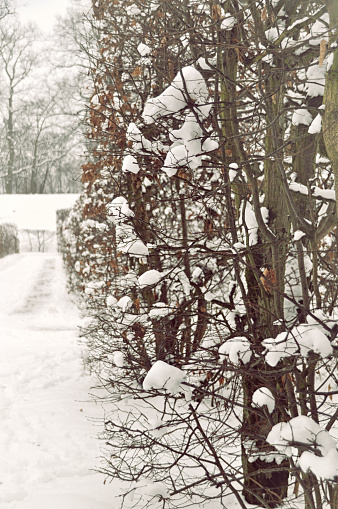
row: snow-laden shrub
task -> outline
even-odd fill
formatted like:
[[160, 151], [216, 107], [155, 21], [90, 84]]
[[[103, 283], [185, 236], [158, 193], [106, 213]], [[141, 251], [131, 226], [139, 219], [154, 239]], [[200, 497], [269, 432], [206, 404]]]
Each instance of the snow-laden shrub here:
[[19, 244], [18, 231], [16, 225], [9, 223], [0, 223], [0, 257], [2, 257], [19, 252]]
[[[320, 245], [317, 241], [317, 229], [329, 210], [315, 200], [332, 200], [316, 189], [333, 185], [329, 162], [312, 163], [319, 184], [314, 190], [300, 181], [310, 178], [299, 163], [316, 158], [308, 153], [308, 124], [291, 121], [295, 110], [307, 111], [312, 118], [312, 94], [307, 67], [312, 34], [306, 35], [304, 21], [287, 17], [278, 2], [268, 2], [266, 11], [258, 12], [256, 3], [231, 3], [231, 17], [219, 6], [184, 1], [195, 24], [184, 25], [185, 16], [176, 19], [183, 2], [146, 2], [137, 6], [121, 0], [96, 10], [104, 41], [94, 74], [95, 92], [91, 101], [89, 138], [93, 156], [84, 167], [82, 200], [69, 223], [67, 264], [78, 289], [83, 316], [81, 336], [87, 340], [89, 361], [108, 404], [103, 435], [106, 446], [104, 474], [128, 482], [123, 500], [126, 507], [202, 507], [212, 501], [225, 505], [275, 507], [287, 493], [291, 469], [300, 480], [308, 472], [266, 440], [273, 426], [310, 412], [321, 428], [331, 426], [335, 408], [336, 327], [334, 318], [325, 313]], [[323, 489], [313, 477], [300, 484], [299, 500], [325, 497], [332, 484], [331, 476], [323, 481]], [[294, 59], [294, 44], [308, 54], [299, 71], [301, 58]], [[299, 20], [301, 34], [290, 40], [288, 30], [295, 31]], [[191, 27], [198, 29], [198, 38], [192, 36]], [[245, 34], [242, 46], [233, 45]], [[329, 304], [335, 307], [334, 291]], [[298, 3], [293, 6], [300, 16]]]

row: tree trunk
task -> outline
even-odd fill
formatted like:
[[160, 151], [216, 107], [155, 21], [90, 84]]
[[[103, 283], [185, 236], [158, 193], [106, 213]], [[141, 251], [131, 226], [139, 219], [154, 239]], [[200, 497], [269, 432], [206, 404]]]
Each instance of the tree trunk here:
[[[259, 242], [256, 246], [252, 246], [248, 261], [251, 266], [246, 271], [249, 305], [254, 326], [253, 348], [260, 350], [262, 340], [277, 336], [278, 328], [274, 324], [275, 320], [283, 318], [283, 299], [285, 267], [288, 250], [287, 237], [290, 228], [284, 189], [278, 158], [283, 158], [282, 145], [284, 127], [280, 115], [284, 97], [281, 76], [273, 75], [271, 69], [267, 68], [265, 72], [267, 76], [265, 86], [274, 95], [265, 98], [269, 128], [266, 130], [265, 144], [264, 180], [265, 204], [269, 211], [269, 228], [275, 238], [268, 242], [261, 231]], [[287, 495], [289, 462], [286, 460], [281, 463], [264, 461], [265, 454], [273, 450], [266, 441], [266, 437], [273, 425], [285, 419], [284, 407], [288, 404], [282, 381], [269, 366], [262, 362], [243, 376], [244, 409], [242, 443], [242, 461], [245, 478], [243, 495], [249, 503], [263, 505], [270, 508], [277, 507]], [[255, 391], [264, 386], [270, 390], [278, 402], [268, 421], [263, 411], [252, 408], [252, 398]], [[256, 210], [256, 216], [261, 212]], [[275, 153], [275, 157], [269, 156]]]
[[13, 194], [13, 179], [14, 159], [15, 155], [14, 150], [14, 138], [13, 115], [13, 95], [14, 93], [12, 88], [10, 88], [10, 92], [8, 105], [9, 109], [8, 114], [8, 130], [7, 134], [8, 152], [8, 164], [6, 182], [6, 194]]
[[[334, 53], [332, 66], [326, 74], [326, 79], [324, 99], [325, 109], [323, 124], [323, 134], [326, 150], [329, 158], [332, 164], [335, 178], [335, 186], [336, 196], [338, 196], [338, 48], [334, 52]], [[334, 0], [327, 0], [327, 6], [330, 17], [330, 23], [332, 32], [337, 32], [338, 22], [338, 3]], [[338, 216], [338, 206], [335, 210]], [[336, 38], [332, 33], [332, 39]]]

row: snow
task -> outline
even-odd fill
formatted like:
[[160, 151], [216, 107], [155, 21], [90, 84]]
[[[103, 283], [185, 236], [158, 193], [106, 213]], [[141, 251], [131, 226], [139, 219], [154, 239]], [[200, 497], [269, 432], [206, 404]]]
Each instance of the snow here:
[[326, 67], [327, 59], [324, 59], [323, 65], [316, 64], [309, 67], [306, 74], [307, 80], [305, 87], [308, 96], [311, 97], [323, 96], [324, 95]]
[[219, 144], [217, 140], [210, 137], [203, 142], [202, 147], [202, 152], [204, 153], [213, 151], [219, 148]]
[[108, 306], [113, 306], [117, 304], [117, 300], [114, 296], [110, 295], [108, 296], [106, 301]]
[[124, 356], [122, 352], [118, 351], [113, 354], [113, 360], [116, 366], [119, 367], [123, 367], [124, 363]]
[[130, 16], [137, 16], [142, 14], [142, 11], [137, 5], [133, 4], [126, 8], [127, 15]]
[[[336, 447], [336, 442], [329, 432], [323, 429], [311, 418], [307, 416], [301, 415], [291, 419], [287, 423], [283, 422], [273, 426], [267, 437], [267, 441], [283, 454], [290, 457], [294, 454], [294, 448], [309, 449], [302, 453], [299, 459], [299, 465], [304, 472], [311, 470], [318, 478], [331, 479], [338, 474], [338, 453]], [[312, 452], [315, 448], [316, 452]]]
[[252, 397], [252, 406], [255, 407], [261, 407], [266, 406], [270, 414], [271, 413], [272, 413], [275, 407], [275, 400], [273, 396], [273, 395], [269, 389], [265, 387], [261, 387], [255, 391]]
[[309, 40], [309, 44], [313, 46], [318, 46], [322, 40], [325, 40], [327, 43], [329, 39], [328, 34], [329, 36], [328, 28], [329, 30], [329, 14], [325, 13], [321, 18], [315, 21], [310, 30], [311, 35], [311, 39]]
[[201, 267], [195, 267], [191, 275], [191, 280], [193, 283], [197, 283], [200, 277], [203, 275], [203, 271]]
[[324, 199], [335, 201], [336, 198], [335, 191], [334, 189], [330, 190], [331, 189], [321, 189], [317, 187], [313, 187], [312, 190], [314, 198], [315, 197], [320, 197]]
[[163, 171], [170, 177], [174, 176], [177, 172], [179, 166], [193, 165], [193, 159], [189, 157], [185, 145], [179, 145], [170, 149], [168, 153], [164, 162]]
[[248, 229], [249, 241], [249, 246], [252, 246], [257, 244], [258, 240], [258, 226], [254, 211], [252, 206], [248, 201], [245, 205], [245, 223]]
[[238, 173], [238, 164], [236, 163], [232, 163], [228, 166], [230, 167], [229, 174], [229, 181], [232, 182], [236, 177]]
[[233, 28], [237, 21], [236, 18], [229, 13], [226, 13], [224, 18], [221, 23], [221, 29], [227, 30], [231, 30]]
[[171, 308], [167, 305], [165, 303], [159, 302], [154, 304], [153, 308], [150, 310], [149, 314], [150, 318], [154, 318], [166, 316], [172, 313], [172, 308]]
[[136, 174], [140, 171], [140, 170], [139, 166], [135, 157], [131, 155], [126, 155], [124, 158], [122, 166], [122, 171], [125, 172], [130, 172]]
[[268, 364], [275, 367], [281, 359], [294, 355], [299, 355], [305, 357], [312, 351], [321, 355], [321, 357], [326, 358], [332, 355], [333, 350], [329, 340], [320, 327], [314, 324], [302, 324], [295, 327], [290, 331], [280, 333], [274, 338], [270, 338], [263, 340], [262, 344], [267, 349], [265, 357]]
[[131, 306], [132, 305], [132, 301], [130, 297], [128, 296], [124, 296], [117, 302], [117, 306], [124, 312], [128, 310]]
[[306, 472], [309, 470], [318, 477], [326, 479], [332, 479], [336, 476], [338, 476], [338, 452], [334, 447], [328, 451], [326, 455], [322, 457], [318, 457], [318, 456], [310, 452], [306, 451], [302, 454], [299, 460], [299, 464], [302, 470]]
[[137, 48], [137, 49], [140, 54], [140, 55], [144, 57], [149, 55], [151, 53], [151, 49], [145, 44], [144, 43], [140, 43]]
[[108, 205], [107, 203], [107, 214], [113, 218], [118, 221], [118, 220], [121, 216], [121, 210], [123, 205], [127, 203], [127, 199], [121, 196], [118, 196], [113, 199]]
[[101, 430], [102, 411], [97, 405], [89, 401], [88, 393], [93, 383], [93, 379], [83, 373], [83, 362], [77, 336], [78, 311], [66, 292], [61, 256], [55, 253], [23, 253], [6, 257], [0, 260], [0, 305], [1, 323], [0, 388], [1, 392], [0, 405], [1, 416], [0, 427], [0, 507], [8, 509], [95, 509], [107, 509], [118, 506], [118, 501], [114, 502], [119, 489], [116, 482], [104, 485], [104, 477], [93, 471], [99, 464], [99, 445], [96, 435]]
[[300, 108], [296, 110], [295, 110], [292, 117], [292, 124], [295, 125], [303, 124], [306, 125], [310, 125], [312, 122], [312, 116], [308, 111], [308, 110], [304, 108]]
[[246, 337], [237, 337], [231, 339], [227, 341], [219, 347], [219, 352], [221, 363], [228, 355], [230, 362], [239, 365], [242, 361], [243, 365], [247, 363], [251, 360], [252, 352], [250, 347], [250, 343]]
[[198, 70], [191, 66], [188, 66], [183, 68], [178, 72], [171, 85], [161, 93], [158, 97], [149, 99], [146, 103], [142, 114], [145, 123], [151, 124], [157, 119], [163, 116], [179, 112], [187, 106], [189, 99], [193, 101], [196, 112], [203, 118], [207, 117], [210, 111], [211, 105], [206, 104], [208, 100], [209, 95], [207, 87], [202, 75]]
[[145, 390], [158, 389], [165, 389], [172, 394], [176, 394], [185, 390], [185, 389], [180, 386], [185, 379], [185, 373], [180, 369], [174, 366], [170, 365], [163, 361], [160, 360], [155, 362], [147, 374], [143, 382], [143, 387]]
[[[311, 189], [313, 196], [317, 198], [321, 198], [327, 200], [335, 201], [336, 198], [334, 189], [322, 189], [318, 187], [314, 186]], [[301, 194], [308, 195], [308, 188], [305, 186], [296, 182], [292, 182], [289, 186], [290, 190], [301, 193]]]
[[144, 288], [148, 286], [157, 284], [160, 280], [162, 276], [162, 274], [158, 271], [154, 269], [145, 272], [138, 278], [138, 282], [141, 288]]
[[129, 207], [127, 203], [124, 203], [121, 208], [121, 214], [127, 217], [134, 217], [135, 215], [135, 214]]
[[295, 231], [293, 239], [294, 241], [298, 241], [299, 240], [306, 235], [305, 233], [299, 230], [298, 230], [296, 231]]
[[149, 251], [146, 245], [140, 240], [133, 240], [123, 245], [119, 245], [119, 249], [123, 252], [136, 257], [143, 257], [148, 256], [149, 252]]
[[308, 130], [309, 134], [315, 134], [320, 132], [321, 131], [322, 123], [322, 116], [319, 114], [318, 113], [316, 117], [315, 117], [310, 125]]
[[278, 38], [280, 34], [280, 32], [278, 28], [277, 27], [273, 27], [265, 31], [265, 35], [268, 40], [272, 42], [275, 42]]
[[202, 130], [193, 113], [190, 113], [186, 115], [183, 125], [180, 129], [172, 130], [169, 136], [173, 144], [171, 146], [164, 162], [163, 170], [170, 177], [176, 174], [179, 166], [184, 166], [188, 165], [191, 169], [195, 169], [202, 163], [201, 154], [203, 153], [212, 151], [218, 148], [218, 142], [214, 139], [210, 137], [204, 140], [203, 145], [201, 145], [202, 135]]
[[261, 207], [260, 209], [262, 218], [265, 224], [267, 225], [269, 221], [269, 211], [267, 207]]
[[298, 192], [305, 195], [308, 195], [308, 191], [307, 187], [301, 184], [296, 182], [293, 182], [289, 184], [289, 189], [295, 192]]
[[233, 247], [236, 251], [238, 250], [245, 249], [246, 247], [243, 243], [239, 242], [236, 242], [233, 246]]
[[[200, 57], [197, 61], [198, 65], [204, 70], [212, 70], [215, 65], [216, 65], [216, 58], [208, 58], [208, 62], [206, 60], [204, 57]], [[212, 65], [213, 67], [211, 67]], [[209, 62], [209, 65], [208, 63]]]

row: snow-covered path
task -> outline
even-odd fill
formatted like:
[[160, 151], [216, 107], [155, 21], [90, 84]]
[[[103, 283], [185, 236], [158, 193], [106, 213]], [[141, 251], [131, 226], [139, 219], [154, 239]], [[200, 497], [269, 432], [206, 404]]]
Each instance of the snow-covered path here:
[[84, 376], [81, 358], [81, 349], [76, 338], [77, 309], [67, 296], [61, 258], [58, 254], [27, 253], [0, 258], [0, 509], [114, 509], [120, 505], [115, 498], [117, 494], [117, 484], [103, 484], [103, 476], [92, 471], [99, 463], [99, 446], [96, 435], [100, 428], [101, 409], [87, 399], [92, 380], [88, 376]]

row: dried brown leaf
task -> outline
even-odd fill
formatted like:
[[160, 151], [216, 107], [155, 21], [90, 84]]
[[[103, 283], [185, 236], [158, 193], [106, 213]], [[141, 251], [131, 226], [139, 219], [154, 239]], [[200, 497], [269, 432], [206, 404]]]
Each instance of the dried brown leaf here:
[[319, 63], [319, 67], [321, 67], [323, 63], [325, 57], [326, 51], [327, 43], [325, 39], [322, 39], [320, 43], [320, 48]]
[[212, 6], [212, 19], [218, 21], [222, 16], [221, 8], [219, 4], [215, 4], [213, 5]]

